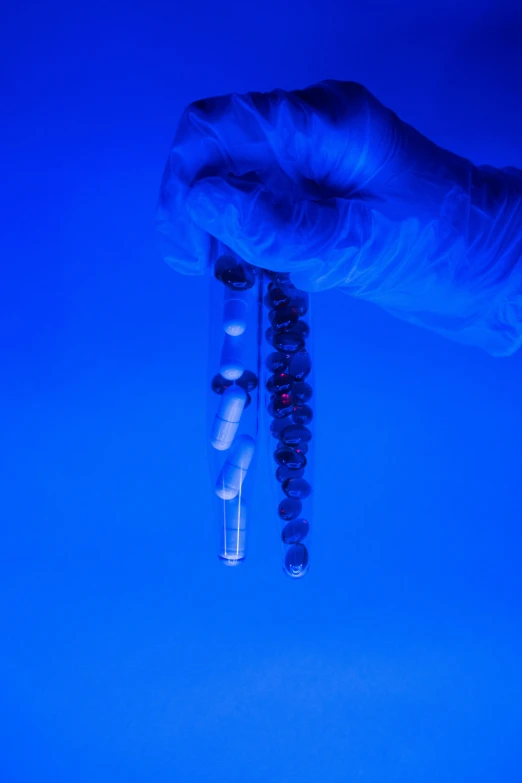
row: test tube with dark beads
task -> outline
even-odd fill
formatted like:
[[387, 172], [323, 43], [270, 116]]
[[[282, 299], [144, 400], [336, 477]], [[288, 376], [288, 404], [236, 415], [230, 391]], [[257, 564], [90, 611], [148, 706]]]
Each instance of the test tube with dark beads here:
[[208, 436], [213, 509], [218, 533], [217, 549], [219, 560], [228, 565], [236, 565], [245, 559], [252, 506], [250, 499], [253, 484], [254, 458], [258, 430], [259, 398], [259, 340], [261, 293], [261, 272], [240, 259], [228, 248], [214, 239], [210, 278], [210, 305], [208, 421]]
[[310, 295], [295, 288], [286, 273], [263, 271], [264, 324], [263, 328], [264, 388], [265, 405], [271, 421], [270, 426], [273, 477], [276, 485], [276, 512], [283, 549], [283, 569], [290, 577], [299, 578], [307, 572], [309, 567], [310, 522], [312, 517], [313, 421], [313, 368], [311, 352]]

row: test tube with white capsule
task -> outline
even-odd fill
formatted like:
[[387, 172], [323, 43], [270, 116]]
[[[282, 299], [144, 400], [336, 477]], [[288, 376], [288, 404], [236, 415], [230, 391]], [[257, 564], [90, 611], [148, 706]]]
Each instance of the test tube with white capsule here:
[[261, 273], [241, 259], [221, 243], [213, 239], [212, 264], [210, 282], [209, 394], [208, 399], [208, 436], [212, 499], [218, 535], [217, 550], [219, 559], [227, 565], [236, 565], [246, 558], [251, 493], [253, 486], [253, 467], [258, 429], [259, 358], [259, 338], [261, 295]]

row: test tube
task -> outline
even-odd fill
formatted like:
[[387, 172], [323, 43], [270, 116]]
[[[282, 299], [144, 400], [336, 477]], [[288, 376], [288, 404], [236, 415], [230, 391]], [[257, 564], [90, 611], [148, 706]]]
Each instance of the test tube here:
[[248, 529], [250, 524], [251, 497], [258, 430], [259, 396], [259, 340], [261, 296], [261, 273], [241, 259], [222, 243], [213, 240], [210, 281], [209, 389], [208, 400], [208, 437], [212, 501], [217, 533], [217, 555], [224, 564], [233, 566], [243, 561], [247, 554]]
[[274, 509], [283, 551], [283, 570], [292, 578], [301, 578], [309, 569], [310, 530], [312, 515], [314, 445], [313, 388], [314, 390], [310, 299], [308, 294], [297, 289], [291, 282], [288, 274], [264, 271], [262, 277], [263, 299], [264, 306], [262, 352], [264, 407], [268, 414], [272, 457], [271, 472], [276, 508]]

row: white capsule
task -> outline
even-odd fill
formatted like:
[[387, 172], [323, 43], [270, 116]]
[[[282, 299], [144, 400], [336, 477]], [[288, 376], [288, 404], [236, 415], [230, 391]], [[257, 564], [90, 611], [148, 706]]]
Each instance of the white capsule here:
[[252, 437], [248, 435], [241, 435], [235, 442], [218, 477], [216, 484], [216, 492], [218, 496], [224, 500], [230, 500], [236, 497], [240, 491], [254, 453], [254, 441]]
[[225, 333], [221, 355], [220, 368], [220, 372], [223, 377], [229, 380], [237, 380], [244, 373], [244, 365], [242, 357], [243, 351], [243, 343], [237, 338], [233, 337]]
[[222, 515], [218, 553], [219, 557], [227, 565], [235, 565], [242, 561], [246, 555], [246, 507], [244, 499], [240, 497], [236, 497], [235, 499], [222, 503]]
[[247, 313], [248, 307], [247, 302], [239, 297], [238, 294], [230, 289], [226, 288], [225, 290], [223, 316], [223, 327], [225, 332], [230, 336], [237, 337], [245, 332], [247, 325]]
[[218, 450], [226, 450], [231, 446], [238, 428], [239, 423], [247, 398], [246, 392], [239, 386], [233, 385], [226, 389], [221, 397], [220, 404], [215, 417], [211, 434], [211, 443], [214, 448]]

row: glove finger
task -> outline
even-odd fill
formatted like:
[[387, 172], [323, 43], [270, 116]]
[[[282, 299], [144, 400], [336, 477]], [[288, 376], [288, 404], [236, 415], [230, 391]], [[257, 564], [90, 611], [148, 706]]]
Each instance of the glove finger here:
[[[189, 187], [199, 179], [210, 174], [226, 176], [230, 173], [240, 176], [256, 171], [263, 172], [266, 180], [275, 184], [276, 161], [263, 131], [259, 126], [248, 96], [229, 95], [196, 102], [186, 109], [180, 121], [163, 176], [157, 213], [157, 227], [163, 239], [163, 254], [168, 263], [181, 272], [199, 274], [205, 271], [209, 260], [210, 240], [208, 234], [193, 222], [187, 210], [186, 202]], [[269, 100], [277, 100], [275, 92]]]
[[202, 229], [220, 240], [248, 262], [267, 269], [291, 273], [293, 282], [303, 290], [314, 291], [326, 289], [345, 283], [353, 260], [363, 246], [371, 241], [373, 230], [373, 215], [368, 205], [356, 200], [351, 201], [335, 198], [322, 201], [302, 200], [292, 201], [278, 197], [262, 185], [211, 177], [195, 184], [189, 191], [187, 205], [193, 221]]
[[189, 187], [200, 179], [211, 176], [251, 178], [264, 185], [281, 198], [292, 187], [295, 198], [322, 199], [354, 193], [368, 187], [376, 173], [389, 157], [390, 129], [386, 111], [366, 89], [355, 83], [324, 82], [306, 89], [288, 92], [279, 89], [272, 92], [222, 96], [195, 102], [186, 109], [180, 122], [163, 178], [158, 209], [158, 228], [164, 238], [164, 254], [168, 262], [183, 272], [202, 273], [207, 265], [209, 253], [209, 237], [191, 221], [186, 209], [186, 201]]

